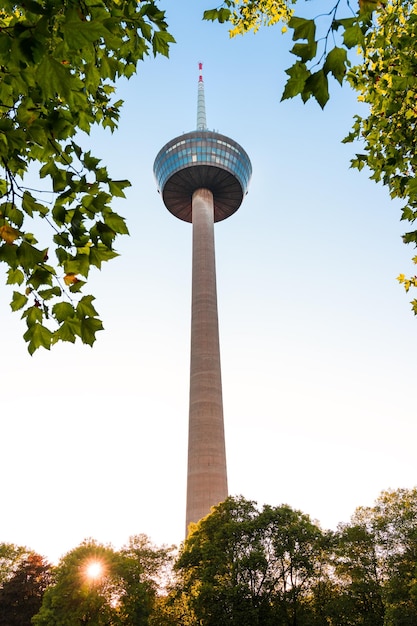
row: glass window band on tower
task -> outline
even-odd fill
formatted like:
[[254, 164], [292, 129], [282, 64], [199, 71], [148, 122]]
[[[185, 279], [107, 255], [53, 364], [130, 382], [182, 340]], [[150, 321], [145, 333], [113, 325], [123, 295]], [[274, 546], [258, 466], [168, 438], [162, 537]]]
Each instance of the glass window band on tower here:
[[247, 154], [239, 144], [226, 136], [210, 131], [193, 131], [171, 140], [159, 151], [154, 164], [154, 173], [160, 193], [167, 208], [178, 218], [191, 222], [191, 200], [193, 192], [199, 188], [206, 188], [212, 191], [214, 199], [214, 221], [220, 221], [228, 217], [238, 209], [247, 190], [252, 171], [251, 163]]

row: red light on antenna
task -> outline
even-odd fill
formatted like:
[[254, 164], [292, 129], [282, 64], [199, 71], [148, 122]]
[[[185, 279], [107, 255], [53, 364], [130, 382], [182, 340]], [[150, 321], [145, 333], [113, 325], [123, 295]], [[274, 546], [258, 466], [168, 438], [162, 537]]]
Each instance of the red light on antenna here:
[[202, 71], [203, 66], [202, 62], [199, 62], [199, 70]]

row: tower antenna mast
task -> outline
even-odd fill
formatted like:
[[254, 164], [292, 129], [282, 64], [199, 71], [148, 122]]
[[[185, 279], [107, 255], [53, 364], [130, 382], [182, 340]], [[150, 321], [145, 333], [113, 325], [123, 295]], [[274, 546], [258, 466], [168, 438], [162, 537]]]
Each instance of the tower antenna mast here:
[[203, 75], [203, 66], [202, 62], [199, 62], [199, 72], [198, 89], [197, 112], [197, 130], [203, 131], [207, 129], [206, 115], [205, 102], [205, 97]]

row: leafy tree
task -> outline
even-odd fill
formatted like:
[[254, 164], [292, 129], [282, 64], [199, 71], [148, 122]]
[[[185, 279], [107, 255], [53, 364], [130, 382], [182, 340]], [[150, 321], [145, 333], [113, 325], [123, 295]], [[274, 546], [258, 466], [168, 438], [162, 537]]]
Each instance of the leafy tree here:
[[180, 577], [180, 582], [177, 591], [180, 597], [186, 597], [190, 615], [202, 626], [233, 624], [241, 626], [277, 624], [296, 626], [311, 623], [312, 615], [310, 600], [313, 585], [317, 582], [322, 574], [324, 534], [307, 516], [285, 505], [274, 508], [267, 506], [259, 511], [255, 503], [241, 497], [228, 499], [213, 509], [212, 513], [195, 526], [183, 546], [176, 564]]
[[389, 490], [382, 493], [371, 510], [360, 509], [359, 513], [364, 516], [368, 524], [374, 531], [376, 536], [381, 568], [385, 579], [384, 590], [385, 612], [385, 621], [384, 626], [410, 626], [417, 622], [417, 599], [416, 595], [417, 583], [417, 489], [407, 489]]
[[[122, 102], [114, 99], [116, 79], [133, 75], [139, 62], [150, 52], [167, 55], [173, 38], [168, 32], [164, 14], [152, 0], [138, 3], [134, 0], [32, 0], [19, 3], [5, 1], [0, 11], [0, 164], [0, 198], [0, 260], [7, 265], [7, 283], [14, 286], [11, 309], [22, 313], [28, 327], [24, 336], [31, 354], [41, 346], [49, 349], [55, 342], [80, 340], [92, 346], [102, 325], [93, 303], [93, 295], [80, 295], [92, 266], [98, 268], [118, 254], [113, 247], [117, 236], [128, 232], [124, 219], [113, 211], [110, 203], [115, 196], [123, 197], [128, 181], [112, 181], [105, 166], [79, 143], [80, 130], [87, 134], [95, 123], [115, 130]], [[292, 32], [294, 64], [286, 70], [288, 77], [282, 99], [300, 96], [304, 102], [313, 97], [323, 108], [329, 97], [329, 76], [341, 84], [347, 79], [368, 107], [369, 114], [355, 119], [353, 129], [345, 141], [363, 141], [363, 151], [354, 158], [351, 165], [360, 169], [367, 165], [373, 179], [387, 184], [391, 197], [403, 200], [402, 219], [413, 223], [417, 216], [415, 173], [416, 22], [416, 3], [411, 0], [390, 0], [386, 4], [373, 0], [360, 0], [356, 11], [347, 0], [335, 2], [334, 7], [313, 17], [297, 14], [299, 3], [282, 0], [225, 0], [219, 8], [206, 10], [205, 19], [231, 23], [231, 37], [281, 22]], [[417, 285], [417, 277], [400, 274], [397, 279], [407, 290]], [[51, 236], [29, 232], [42, 220]], [[404, 242], [417, 244], [417, 230], [404, 234]], [[35, 189], [27, 187], [27, 174], [41, 178]], [[417, 315], [417, 299], [411, 303]], [[46, 191], [53, 200], [44, 201]]]
[[40, 611], [33, 619], [34, 626], [78, 626], [83, 623], [93, 626], [128, 626], [137, 625], [146, 626], [154, 609], [159, 578], [169, 561], [169, 549], [154, 547], [145, 536], [141, 535], [130, 539], [129, 545], [117, 552], [111, 546], [104, 546], [92, 540], [86, 541], [63, 557], [55, 572], [55, 583], [45, 593]]
[[[417, 54], [415, 44], [417, 33], [417, 2], [402, 0], [388, 3], [378, 11], [375, 27], [368, 31], [363, 43], [363, 63], [352, 68], [347, 77], [350, 84], [359, 94], [358, 98], [368, 105], [369, 112], [365, 117], [356, 116], [353, 129], [345, 141], [360, 140], [363, 144], [363, 153], [357, 155], [351, 164], [360, 170], [365, 165], [371, 172], [371, 178], [376, 181], [382, 181], [388, 188], [391, 197], [403, 202], [401, 219], [413, 224], [417, 217], [417, 183], [416, 179], [417, 161], [416, 147], [417, 111], [416, 105], [417, 91]], [[407, 278], [401, 273], [397, 279], [408, 293], [410, 287], [417, 287], [417, 278], [414, 276]], [[403, 235], [403, 242], [417, 245], [417, 229]], [[417, 315], [417, 299], [412, 299], [412, 309]], [[417, 255], [412, 260], [417, 264]]]
[[63, 557], [55, 571], [55, 583], [45, 593], [40, 611], [33, 619], [33, 625], [38, 626], [78, 626], [82, 624], [90, 624], [96, 626], [112, 625], [116, 623], [116, 604], [122, 592], [120, 580], [116, 573], [118, 560], [116, 552], [112, 548], [101, 545], [91, 540], [86, 541]]
[[417, 622], [416, 583], [417, 549], [417, 489], [401, 489], [394, 491], [384, 491], [380, 496], [373, 507], [361, 507], [356, 510], [350, 524], [339, 525], [338, 542], [335, 554], [335, 574], [339, 582], [339, 586], [329, 604], [329, 614], [338, 615], [340, 626], [410, 626]]
[[335, 589], [329, 604], [329, 613], [339, 617], [341, 626], [359, 625], [364, 626], [384, 626], [385, 607], [383, 597], [383, 577], [380, 565], [376, 537], [373, 529], [359, 520], [357, 520], [351, 524], [340, 525], [337, 534], [337, 546], [335, 550], [335, 572], [340, 585]]
[[[323, 109], [329, 98], [329, 76], [341, 84], [346, 80], [358, 94], [358, 100], [367, 104], [365, 115], [355, 117], [353, 128], [344, 142], [360, 141], [364, 148], [352, 161], [352, 166], [360, 170], [366, 166], [372, 179], [387, 185], [391, 197], [404, 202], [401, 219], [413, 224], [417, 217], [416, 149], [417, 97], [417, 52], [415, 44], [417, 33], [417, 3], [413, 0], [359, 0], [357, 8], [353, 8], [350, 2], [338, 0], [330, 10], [318, 11], [315, 17], [297, 14], [300, 1], [293, 10], [286, 0], [225, 0], [220, 8], [205, 11], [205, 19], [231, 23], [230, 36], [257, 30], [262, 25], [274, 25], [280, 20], [284, 22], [283, 31], [290, 29], [294, 43], [290, 51], [297, 59], [286, 71], [288, 76], [282, 99], [300, 96], [304, 102], [313, 97]], [[400, 273], [397, 279], [407, 292], [412, 287], [417, 287], [417, 277]], [[417, 229], [403, 234], [403, 242], [417, 244]], [[411, 302], [413, 312], [417, 315], [417, 298]], [[417, 265], [417, 254], [411, 259]], [[300, 6], [307, 7], [309, 3]]]
[[272, 26], [281, 20], [284, 24], [282, 31], [291, 30], [294, 44], [290, 51], [297, 59], [291, 67], [286, 70], [288, 77], [282, 97], [283, 100], [300, 95], [304, 103], [313, 97], [323, 109], [329, 98], [329, 76], [333, 76], [341, 85], [350, 66], [348, 55], [350, 49], [363, 43], [365, 34], [370, 27], [372, 10], [377, 4], [373, 2], [361, 2], [359, 11], [355, 14], [348, 0], [336, 2], [333, 8], [312, 18], [295, 15], [295, 10], [290, 5], [298, 5], [295, 0], [225, 0], [220, 8], [205, 11], [204, 16], [205, 20], [217, 20], [221, 22], [230, 22], [233, 26], [229, 32], [231, 37], [251, 31], [257, 32], [261, 25]]
[[170, 595], [161, 599], [154, 624], [158, 626], [182, 625], [219, 626], [225, 625], [300, 626], [411, 626], [417, 623], [417, 488], [383, 492], [372, 507], [359, 507], [348, 524], [340, 524], [336, 532], [325, 532], [306, 515], [287, 506], [258, 508], [255, 503], [242, 498], [230, 498], [213, 509], [211, 514], [192, 527], [190, 534], [182, 546], [175, 567], [178, 579]]
[[[204, 16], [205, 20], [217, 20], [221, 23], [230, 21], [233, 27], [229, 32], [231, 38], [249, 31], [257, 32], [261, 26], [271, 26], [278, 23], [279, 21], [288, 22], [292, 15], [292, 10], [288, 7], [289, 3], [284, 0], [245, 0], [241, 2], [233, 0], [225, 0], [220, 8], [205, 11]], [[291, 0], [292, 4], [296, 0]]]
[[150, 617], [150, 626], [195, 626], [196, 623], [189, 609], [187, 595], [184, 593], [179, 593], [173, 586], [169, 593], [159, 594], [156, 599], [152, 613]]
[[123, 547], [120, 553], [121, 558], [118, 571], [123, 580], [123, 586], [124, 592], [121, 597], [119, 603], [120, 614], [124, 616], [125, 621], [120, 622], [127, 625], [134, 624], [145, 624], [156, 613], [158, 594], [162, 592], [169, 576], [171, 560], [171, 549], [165, 548], [158, 548], [151, 544], [147, 536], [142, 534], [131, 537], [127, 545]]
[[[175, 40], [167, 31], [164, 14], [152, 0], [140, 2], [133, 0], [27, 0], [20, 2], [5, 0], [0, 9], [0, 199], [0, 260], [7, 265], [7, 284], [16, 286], [11, 303], [12, 311], [20, 311], [28, 326], [24, 336], [31, 354], [41, 346], [48, 349], [59, 340], [73, 342], [78, 338], [91, 346], [102, 324], [94, 307], [92, 295], [80, 295], [92, 266], [101, 269], [102, 263], [117, 256], [114, 246], [116, 236], [129, 233], [124, 219], [111, 209], [113, 197], [123, 197], [129, 181], [112, 179], [104, 165], [79, 143], [80, 131], [88, 134], [95, 123], [113, 131], [117, 126], [122, 102], [113, 98], [117, 79], [134, 75], [138, 62], [151, 52], [168, 55], [169, 44]], [[40, 178], [36, 188], [26, 186], [27, 174]], [[32, 234], [32, 226], [40, 228], [39, 234]], [[38, 225], [40, 220], [47, 226], [46, 230]]]
[[0, 543], [0, 585], [2, 585], [14, 575], [22, 560], [30, 554], [30, 552], [27, 548], [7, 543]]
[[10, 578], [4, 582], [0, 588], [0, 626], [30, 626], [32, 617], [39, 611], [44, 593], [51, 582], [51, 567], [43, 557], [33, 552], [31, 552], [22, 558], [16, 570]]

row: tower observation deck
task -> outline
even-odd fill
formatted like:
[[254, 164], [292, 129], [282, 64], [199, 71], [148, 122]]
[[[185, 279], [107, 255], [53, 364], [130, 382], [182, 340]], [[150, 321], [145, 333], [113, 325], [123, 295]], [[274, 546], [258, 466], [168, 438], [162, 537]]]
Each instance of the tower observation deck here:
[[197, 130], [186, 133], [170, 141], [159, 151], [154, 163], [154, 173], [164, 204], [172, 214], [182, 220], [193, 224], [193, 252], [190, 387], [186, 523], [186, 535], [191, 522], [197, 522], [210, 512], [211, 508], [228, 496], [219, 340], [214, 239], [214, 223], [224, 220], [237, 211], [247, 191], [252, 169], [248, 155], [237, 142], [219, 133], [208, 130], [206, 124], [204, 86], [201, 62], [199, 68], [197, 115]]

